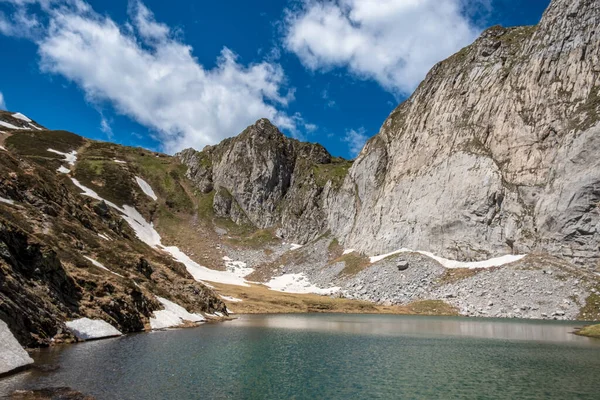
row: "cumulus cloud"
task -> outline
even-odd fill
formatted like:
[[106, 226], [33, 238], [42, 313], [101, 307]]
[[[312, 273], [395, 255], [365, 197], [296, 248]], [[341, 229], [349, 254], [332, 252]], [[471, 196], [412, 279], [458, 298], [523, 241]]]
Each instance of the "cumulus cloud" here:
[[365, 129], [361, 127], [357, 130], [352, 129], [347, 131], [343, 141], [348, 144], [349, 151], [352, 157], [356, 157], [360, 152], [364, 146], [369, 137], [366, 133]]
[[3, 94], [4, 93], [0, 92], [0, 109], [6, 110], [6, 105]]
[[[157, 22], [151, 11], [139, 1], [131, 1], [127, 10], [131, 21], [122, 27], [108, 16], [95, 13], [88, 4], [78, 0], [52, 0], [46, 4], [39, 3], [48, 21], [42, 34], [34, 40], [38, 44], [42, 71], [63, 76], [82, 88], [88, 100], [95, 103], [109, 102], [119, 112], [154, 130], [166, 151], [174, 152], [186, 147], [200, 148], [236, 134], [260, 118], [266, 117], [292, 134], [300, 135], [299, 129], [312, 128], [299, 114], [289, 114], [284, 110], [293, 98], [293, 92], [286, 89], [286, 77], [280, 65], [266, 61], [249, 65], [242, 64], [234, 52], [227, 48], [223, 49], [214, 68], [208, 69], [201, 65], [193, 55], [193, 49], [176, 37], [167, 25]], [[10, 0], [14, 3], [29, 3], [29, 0]], [[26, 9], [28, 5], [17, 5], [17, 11]]]
[[488, 2], [487, 0], [305, 0], [300, 7], [287, 11], [284, 45], [287, 50], [296, 54], [308, 69], [325, 71], [338, 67], [345, 67], [358, 78], [375, 80], [384, 88], [392, 93], [402, 95], [411, 92], [425, 76], [428, 70], [437, 62], [449, 56], [475, 39], [481, 30], [470, 22], [470, 5]]

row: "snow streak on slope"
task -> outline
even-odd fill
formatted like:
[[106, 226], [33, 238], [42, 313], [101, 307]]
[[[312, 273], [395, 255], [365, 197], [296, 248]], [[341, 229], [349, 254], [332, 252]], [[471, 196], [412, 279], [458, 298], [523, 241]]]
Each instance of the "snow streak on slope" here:
[[102, 269], [107, 271], [114, 275], [119, 276], [117, 277], [125, 278], [125, 277], [119, 274], [112, 271], [97, 261], [89, 257], [85, 256], [83, 257], [85, 258], [89, 261], [95, 266]]
[[154, 248], [167, 252], [176, 260], [184, 264], [187, 270], [193, 277], [196, 281], [208, 281], [243, 286], [249, 286], [244, 278], [233, 273], [225, 271], [218, 271], [207, 268], [198, 264], [176, 247], [172, 246], [163, 246], [161, 242], [161, 238], [159, 234], [155, 229], [152, 223], [147, 222], [139, 212], [133, 207], [126, 205], [120, 207], [113, 203], [104, 199], [91, 189], [86, 187], [74, 178], [71, 178], [72, 182], [83, 191], [82, 195], [90, 197], [100, 201], [105, 201], [106, 204], [120, 212], [123, 218], [130, 226], [134, 231], [139, 240]]
[[32, 122], [32, 120], [28, 118], [28, 117], [21, 113], [14, 113], [16, 114], [12, 114], [12, 117], [19, 119], [26, 122]]
[[370, 257], [370, 262], [375, 263], [394, 255], [404, 253], [410, 253], [412, 252], [421, 254], [431, 258], [438, 262], [444, 267], [450, 269], [456, 269], [460, 268], [469, 269], [473, 269], [488, 268], [500, 266], [515, 262], [523, 259], [526, 255], [507, 255], [483, 261], [475, 262], [463, 262], [439, 257], [430, 252], [420, 251], [415, 251], [408, 249], [401, 249], [390, 253], [378, 256]]
[[62, 152], [52, 149], [48, 148], [47, 151], [60, 155], [65, 156], [64, 161], [66, 161], [69, 165], [74, 166], [77, 160], [77, 151], [73, 151], [69, 153], [66, 153]]
[[12, 200], [1, 197], [0, 198], [0, 203], [6, 203], [4, 204], [14, 205], [15, 202]]
[[144, 193], [155, 201], [157, 201], [158, 198], [155, 193], [151, 187], [146, 181], [141, 178], [136, 176], [135, 179], [138, 185]]
[[9, 129], [18, 130], [22, 130], [23, 128], [18, 127], [7, 122], [3, 121], [0, 120], [0, 126], [2, 126]]

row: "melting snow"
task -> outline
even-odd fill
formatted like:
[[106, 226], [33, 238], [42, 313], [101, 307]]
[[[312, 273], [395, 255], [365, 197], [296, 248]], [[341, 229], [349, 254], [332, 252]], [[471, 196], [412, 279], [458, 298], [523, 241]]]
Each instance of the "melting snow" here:
[[43, 130], [43, 129], [31, 123], [28, 123], [29, 126], [37, 130], [41, 130], [39, 131]]
[[0, 198], [0, 202], [3, 203], [11, 205], [14, 205], [14, 201], [12, 200], [1, 197]]
[[290, 243], [290, 250], [296, 250], [303, 247], [303, 245], [297, 244], [292, 243], [291, 245]]
[[355, 249], [346, 249], [345, 251], [344, 249], [343, 255], [346, 255], [352, 253], [356, 251]]
[[234, 261], [228, 257], [223, 257], [225, 264], [226, 270], [232, 273], [238, 277], [243, 278], [251, 274], [255, 270], [252, 268], [248, 268], [246, 263], [241, 261]]
[[105, 201], [106, 204], [122, 213], [122, 217], [131, 227], [141, 241], [154, 248], [163, 250], [168, 253], [177, 261], [183, 263], [190, 274], [198, 281], [207, 281], [244, 286], [249, 286], [243, 277], [230, 272], [213, 270], [202, 266], [192, 260], [175, 246], [167, 247], [163, 246], [161, 242], [161, 237], [155, 229], [152, 223], [147, 222], [139, 212], [135, 208], [125, 205], [122, 208], [111, 202], [104, 199], [91, 189], [86, 187], [74, 178], [71, 178], [72, 182], [83, 191], [82, 195], [90, 197], [100, 201]]
[[33, 361], [29, 355], [18, 342], [4, 321], [0, 320], [0, 375], [33, 363]]
[[109, 241], [111, 240], [108, 236], [101, 233], [98, 233], [98, 236], [103, 239]]
[[464, 262], [442, 258], [437, 256], [432, 253], [423, 251], [414, 251], [407, 249], [402, 249], [383, 255], [370, 257], [370, 262], [375, 263], [393, 255], [410, 252], [415, 252], [424, 255], [433, 259], [440, 263], [444, 267], [450, 269], [455, 269], [460, 268], [471, 269], [488, 268], [500, 266], [515, 262], [523, 259], [526, 255], [507, 255], [483, 261], [475, 262]]
[[24, 129], [19, 127], [18, 127], [9, 123], [0, 120], [0, 126], [2, 126], [9, 129], [19, 130]]
[[158, 199], [158, 198], [153, 190], [149, 184], [141, 178], [136, 176], [135, 179], [137, 183], [144, 193], [155, 201]]
[[166, 299], [157, 296], [157, 300], [164, 306], [164, 310], [154, 311], [154, 317], [150, 317], [150, 324], [152, 329], [162, 329], [182, 325], [184, 321], [201, 322], [206, 320], [202, 315], [189, 313], [186, 309]]
[[122, 335], [121, 332], [108, 323], [102, 320], [94, 320], [87, 318], [82, 318], [76, 320], [65, 322], [66, 326], [71, 330], [76, 337], [82, 340], [98, 339], [102, 338], [113, 337]]
[[310, 282], [304, 273], [297, 274], [287, 274], [277, 277], [272, 278], [271, 281], [266, 284], [270, 289], [283, 292], [304, 294], [307, 293], [314, 293], [322, 295], [330, 295], [337, 292], [342, 288], [338, 287], [333, 287], [326, 289], [321, 289], [310, 283]]
[[65, 174], [67, 174], [71, 172], [69, 169], [63, 166], [62, 166], [57, 169], [57, 172]]
[[1, 146], [0, 145], [0, 150], [7, 151], [8, 151], [5, 147]]
[[32, 120], [28, 118], [28, 117], [21, 113], [14, 113], [16, 114], [12, 114], [12, 117], [22, 120], [26, 122], [32, 122]]
[[127, 162], [125, 161], [114, 159], [116, 160], [112, 160], [116, 163], [123, 164], [127, 164]]
[[244, 300], [237, 298], [229, 296], [221, 295], [219, 296], [224, 300], [231, 302], [241, 302]]
[[107, 271], [114, 275], [124, 278], [125, 277], [121, 275], [112, 271], [97, 261], [89, 257], [85, 256], [83, 257], [85, 258], [89, 261], [95, 266], [102, 269]]
[[61, 155], [65, 157], [64, 161], [66, 161], [69, 165], [74, 166], [77, 160], [77, 151], [73, 151], [69, 153], [67, 153], [61, 152], [50, 148], [46, 151]]

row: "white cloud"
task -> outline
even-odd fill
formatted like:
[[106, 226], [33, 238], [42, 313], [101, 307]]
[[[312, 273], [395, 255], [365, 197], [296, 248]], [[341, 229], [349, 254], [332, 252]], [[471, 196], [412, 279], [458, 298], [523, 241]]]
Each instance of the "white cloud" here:
[[297, 9], [288, 11], [284, 43], [286, 48], [297, 55], [305, 66], [313, 70], [328, 70], [338, 67], [345, 67], [353, 74], [364, 79], [373, 79], [387, 90], [395, 94], [406, 94], [412, 91], [435, 63], [449, 56], [475, 39], [481, 31], [469, 21], [467, 7], [472, 3], [484, 2], [488, 0], [336, 0], [332, 1], [304, 0], [303, 5]]
[[174, 152], [190, 146], [200, 148], [237, 134], [260, 118], [266, 117], [293, 135], [300, 135], [299, 130], [310, 126], [297, 114], [288, 115], [284, 110], [293, 98], [293, 92], [286, 89], [286, 78], [280, 65], [268, 61], [244, 66], [231, 50], [224, 47], [213, 69], [207, 69], [193, 56], [191, 47], [177, 39], [169, 27], [156, 21], [150, 10], [137, 1], [130, 2], [128, 10], [131, 22], [121, 27], [109, 17], [94, 12], [87, 4], [77, 0], [65, 0], [56, 5], [57, 0], [43, 9], [49, 22], [37, 40], [42, 70], [49, 73], [61, 75], [77, 84], [85, 92], [87, 99], [94, 103], [109, 102], [117, 111], [156, 131], [165, 151]]
[[4, 93], [0, 92], [0, 109], [7, 110], [6, 105], [3, 94]]
[[348, 144], [349, 150], [352, 157], [356, 157], [360, 152], [364, 146], [369, 137], [366, 133], [365, 129], [361, 127], [357, 130], [352, 129], [347, 131], [345, 136], [342, 140]]
[[114, 135], [113, 134], [112, 126], [111, 125], [112, 121], [110, 121], [103, 115], [101, 115], [100, 130], [107, 135], [108, 139], [112, 140]]

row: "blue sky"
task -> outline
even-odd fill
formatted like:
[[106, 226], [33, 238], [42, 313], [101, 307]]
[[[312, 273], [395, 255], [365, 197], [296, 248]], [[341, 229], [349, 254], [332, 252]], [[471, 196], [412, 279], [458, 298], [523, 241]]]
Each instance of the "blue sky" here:
[[200, 148], [236, 134], [260, 117], [268, 117], [289, 136], [323, 144], [333, 155], [353, 158], [367, 138], [375, 134], [389, 113], [414, 89], [432, 65], [468, 44], [486, 27], [498, 24], [508, 26], [537, 24], [550, 0], [433, 0], [239, 1], [165, 1], [0, 0], [0, 107], [25, 114], [51, 129], [65, 129], [93, 139], [108, 140], [172, 153], [186, 147]]

